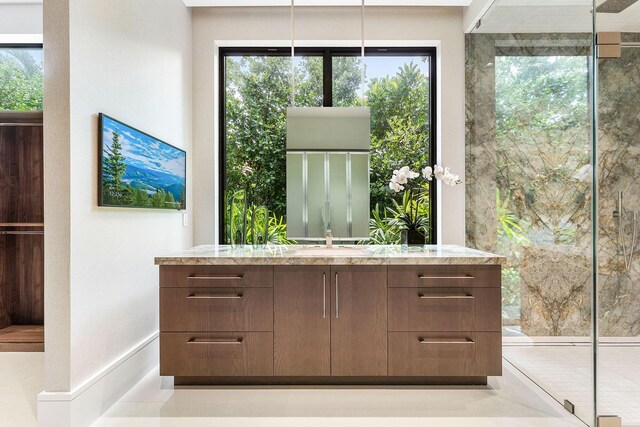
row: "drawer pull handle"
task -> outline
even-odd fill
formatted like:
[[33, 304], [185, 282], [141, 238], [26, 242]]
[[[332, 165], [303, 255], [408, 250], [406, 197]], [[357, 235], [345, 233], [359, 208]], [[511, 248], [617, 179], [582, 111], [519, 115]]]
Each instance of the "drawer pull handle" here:
[[420, 293], [418, 295], [420, 299], [472, 299], [476, 298], [471, 294], [459, 295], [427, 295]]
[[243, 341], [242, 337], [235, 339], [206, 339], [190, 338], [187, 342], [187, 344], [199, 344], [222, 345], [240, 345]]
[[186, 278], [189, 280], [239, 280], [243, 279], [243, 275], [227, 276], [220, 276], [200, 275], [190, 275]]
[[474, 276], [467, 274], [468, 275], [450, 276], [429, 276], [421, 274], [419, 274], [418, 277], [420, 279], [457, 279], [470, 280], [474, 279]]
[[323, 273], [323, 318], [326, 318], [326, 273]]
[[339, 317], [339, 289], [338, 274], [336, 271], [335, 275], [336, 293], [336, 319], [340, 318]]
[[187, 299], [239, 299], [243, 298], [243, 294], [241, 293], [230, 294], [226, 295], [214, 294], [196, 294], [192, 293], [187, 296]]
[[427, 338], [419, 337], [417, 341], [421, 344], [474, 344], [473, 340], [469, 338], [449, 338], [445, 339], [431, 338]]

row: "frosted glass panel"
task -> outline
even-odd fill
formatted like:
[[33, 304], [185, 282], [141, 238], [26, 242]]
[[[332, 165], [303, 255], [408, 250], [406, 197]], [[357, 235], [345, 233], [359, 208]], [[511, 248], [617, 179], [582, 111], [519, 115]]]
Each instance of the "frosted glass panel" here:
[[[294, 233], [300, 236], [304, 236], [303, 207], [304, 194], [303, 187], [303, 153], [287, 153], [286, 157], [287, 193], [287, 229], [290, 236]], [[299, 202], [295, 204], [290, 201], [296, 200]]]
[[366, 108], [287, 108], [287, 238], [298, 240], [316, 240], [325, 238], [328, 228], [336, 239], [360, 240], [369, 238], [369, 159], [370, 137], [370, 110]]
[[331, 217], [331, 231], [334, 236], [349, 236], [347, 224], [347, 202], [348, 198], [347, 191], [347, 168], [346, 163], [347, 153], [336, 153], [329, 155], [330, 163], [329, 190], [329, 194]]
[[[307, 153], [308, 163], [307, 195], [308, 217], [308, 232], [307, 236], [325, 236], [323, 213], [325, 197], [324, 179], [325, 169], [325, 157], [324, 153]], [[294, 199], [294, 206], [300, 206], [298, 199]], [[295, 235], [300, 236], [300, 234]]]
[[369, 231], [370, 202], [369, 191], [370, 187], [369, 172], [369, 155], [366, 153], [351, 153], [351, 203], [355, 208], [352, 213], [352, 235], [357, 236], [369, 236]]

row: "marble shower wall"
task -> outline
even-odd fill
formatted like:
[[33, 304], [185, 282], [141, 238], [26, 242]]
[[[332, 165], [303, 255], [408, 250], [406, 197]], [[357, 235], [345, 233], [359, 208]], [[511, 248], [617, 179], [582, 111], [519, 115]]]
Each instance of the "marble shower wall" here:
[[[538, 180], [539, 172], [531, 170], [529, 175], [508, 175], [513, 182], [504, 183], [505, 174], [498, 171], [509, 162], [522, 162], [526, 156], [515, 156], [496, 135], [496, 58], [500, 56], [538, 56], [571, 55], [587, 57], [590, 53], [590, 34], [469, 34], [466, 38], [466, 136], [467, 192], [466, 233], [468, 246], [509, 256], [508, 268], [512, 277], [504, 281], [519, 290], [519, 316], [507, 315], [504, 324], [519, 325], [524, 334], [535, 336], [585, 336], [591, 333], [591, 252], [590, 183], [578, 182], [562, 192], [549, 187], [552, 183], [539, 180], [538, 185], [554, 196], [552, 203], [536, 204], [537, 199], [525, 194], [521, 203], [517, 199], [517, 189], [530, 184], [523, 180]], [[599, 60], [598, 192], [599, 324], [601, 336], [640, 336], [640, 237], [636, 249], [636, 255], [629, 271], [625, 270], [622, 252], [618, 243], [617, 221], [613, 217], [618, 191], [624, 191], [626, 210], [640, 212], [640, 48], [623, 48], [622, 59]], [[522, 221], [531, 240], [519, 245], [506, 246], [497, 238], [498, 208], [496, 201], [496, 189], [513, 191], [514, 205], [512, 209]], [[556, 152], [547, 159], [552, 163], [557, 158], [557, 170], [572, 163], [572, 168], [591, 154], [591, 139], [579, 127], [574, 130], [577, 142], [571, 144], [561, 136], [551, 150]], [[571, 239], [549, 242], [544, 239], [545, 218], [560, 221], [571, 233]], [[640, 42], [640, 33], [623, 34], [623, 40]], [[627, 224], [624, 235], [629, 239], [631, 226]], [[591, 124], [584, 122], [584, 130], [590, 130]], [[504, 288], [503, 295], [515, 290]], [[547, 216], [538, 222], [534, 217]], [[523, 140], [516, 148], [527, 145]], [[531, 169], [538, 167], [532, 162]]]
[[[466, 127], [467, 201], [466, 224], [467, 245], [507, 256], [508, 262], [503, 275], [503, 317], [505, 325], [520, 327], [523, 334], [541, 336], [586, 335], [590, 333], [591, 246], [590, 183], [576, 178], [576, 172], [589, 162], [591, 142], [588, 108], [588, 56], [590, 52], [590, 34], [469, 34], [466, 38]], [[576, 58], [583, 81], [577, 92], [582, 98], [577, 120], [564, 125], [562, 129], [546, 129], [529, 125], [528, 121], [534, 121], [536, 111], [523, 110], [537, 104], [533, 102], [514, 113], [519, 115], [510, 128], [497, 126], [496, 101], [497, 93], [496, 68], [503, 57], [536, 57], [544, 63], [546, 56], [571, 56]], [[523, 231], [525, 238], [519, 241], [499, 234], [497, 188], [502, 206], [507, 199], [506, 207]], [[548, 99], [535, 108], [563, 108], [547, 103]], [[519, 66], [535, 66], [522, 61]], [[504, 207], [499, 215], [505, 216]]]
[[[616, 208], [618, 191], [623, 191], [625, 208], [630, 212], [640, 210], [640, 48], [622, 48], [622, 58], [599, 60], [599, 109], [598, 138], [599, 184], [599, 311], [601, 336], [640, 336], [640, 244], [636, 247], [634, 259], [628, 271], [624, 268], [623, 254], [618, 243], [617, 220], [613, 218], [612, 212]], [[640, 33], [623, 33], [623, 41], [640, 42]], [[631, 226], [627, 222], [624, 235], [630, 245]]]

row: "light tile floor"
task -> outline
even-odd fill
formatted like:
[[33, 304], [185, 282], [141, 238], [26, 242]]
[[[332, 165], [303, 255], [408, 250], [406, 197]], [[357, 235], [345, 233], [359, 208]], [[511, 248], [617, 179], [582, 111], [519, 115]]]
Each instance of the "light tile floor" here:
[[[567, 398], [575, 405], [577, 416], [584, 420], [590, 420], [592, 412], [593, 390], [593, 382], [591, 346], [586, 344], [566, 344], [515, 346], [509, 345], [503, 346], [503, 355], [506, 359], [560, 402]], [[599, 366], [598, 401], [600, 414], [615, 415], [622, 417], [623, 426], [640, 426], [640, 345], [605, 344], [599, 347]]]
[[[406, 388], [274, 388], [231, 388], [171, 389], [171, 380], [159, 377], [156, 369], [149, 374], [96, 422], [95, 426], [238, 426], [368, 426], [490, 427], [584, 427], [583, 423], [563, 410], [560, 405], [517, 370], [506, 362], [503, 378], [490, 378], [490, 387]], [[44, 353], [0, 353], [0, 427], [36, 427], [36, 395], [43, 389], [44, 375]]]
[[555, 401], [518, 371], [506, 363], [503, 377], [491, 378], [489, 387], [400, 387], [394, 388], [330, 387], [264, 388], [260, 387], [173, 389], [171, 379], [158, 377], [158, 371], [154, 370], [104, 414], [94, 425], [98, 427], [149, 426], [231, 426], [235, 427], [254, 426], [332, 426], [402, 427], [406, 426], [451, 427], [584, 427], [583, 423], [567, 412]]
[[7, 352], [0, 352], [0, 427], [26, 427], [37, 426], [37, 419], [36, 404], [37, 394], [43, 390], [44, 380], [44, 353], [38, 352], [19, 353]]

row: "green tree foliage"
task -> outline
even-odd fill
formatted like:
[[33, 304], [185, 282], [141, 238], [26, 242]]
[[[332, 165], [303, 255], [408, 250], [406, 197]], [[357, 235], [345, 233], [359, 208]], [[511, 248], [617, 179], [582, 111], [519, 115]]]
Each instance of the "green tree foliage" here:
[[125, 172], [126, 168], [125, 158], [122, 154], [122, 146], [119, 141], [120, 135], [114, 131], [112, 138], [112, 142], [110, 147], [105, 145], [104, 150], [107, 155], [103, 162], [103, 178], [104, 194], [109, 204], [124, 204], [128, 194], [131, 193], [123, 183], [122, 178]]
[[[286, 211], [286, 107], [290, 105], [291, 60], [287, 57], [263, 56], [245, 56], [226, 58], [226, 138], [227, 174], [226, 179], [227, 195], [244, 188], [250, 203], [266, 205], [274, 216], [274, 224], [281, 224]], [[406, 165], [416, 170], [429, 164], [429, 77], [419, 69], [419, 58], [400, 67], [395, 74], [369, 80], [365, 92], [366, 104], [372, 111], [371, 170], [371, 206], [377, 206], [380, 213], [394, 206], [392, 198], [400, 198], [389, 191], [388, 184], [392, 171]], [[335, 106], [357, 106], [361, 105], [360, 82], [361, 76], [360, 57], [333, 57], [333, 101]], [[322, 78], [322, 57], [296, 57], [296, 106], [321, 106], [323, 101]], [[242, 175], [242, 169], [247, 163], [255, 172], [249, 176]], [[421, 201], [427, 211], [429, 201], [427, 197]], [[386, 233], [387, 239], [398, 234]]]
[[385, 208], [391, 206], [388, 184], [392, 171], [402, 166], [407, 166], [416, 171], [430, 164], [429, 104], [429, 79], [415, 62], [402, 65], [396, 75], [373, 80], [369, 83], [366, 93], [366, 103], [371, 109], [372, 118], [371, 147], [371, 206], [378, 205]]
[[8, 49], [4, 50], [0, 49], [0, 110], [11, 110], [15, 111], [30, 110], [42, 110], [43, 102], [43, 71], [41, 66], [26, 49]]
[[[290, 59], [285, 57], [257, 57], [246, 56], [239, 58], [228, 58], [226, 65], [226, 146], [227, 166], [226, 185], [228, 195], [240, 189], [246, 188], [248, 196], [253, 203], [265, 205], [278, 216], [284, 216], [286, 212], [286, 107], [290, 105]], [[254, 172], [250, 179], [245, 178], [241, 168], [248, 163]]]

